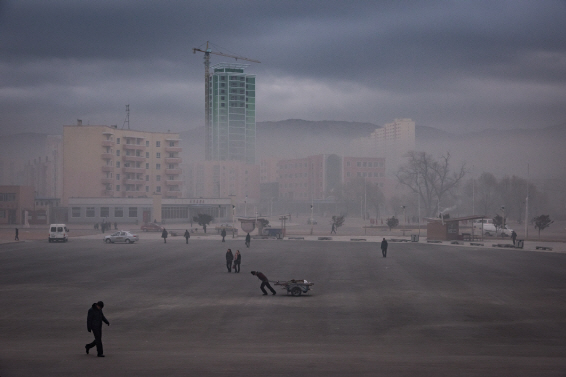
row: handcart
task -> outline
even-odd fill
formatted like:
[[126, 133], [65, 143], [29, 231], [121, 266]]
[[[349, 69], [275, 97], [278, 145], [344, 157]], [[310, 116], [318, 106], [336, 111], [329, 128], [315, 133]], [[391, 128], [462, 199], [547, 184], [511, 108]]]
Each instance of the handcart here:
[[274, 282], [274, 285], [278, 285], [287, 290], [287, 294], [291, 293], [292, 296], [299, 296], [303, 293], [308, 293], [314, 283], [308, 281], [303, 279], [293, 279], [288, 281], [278, 281]]

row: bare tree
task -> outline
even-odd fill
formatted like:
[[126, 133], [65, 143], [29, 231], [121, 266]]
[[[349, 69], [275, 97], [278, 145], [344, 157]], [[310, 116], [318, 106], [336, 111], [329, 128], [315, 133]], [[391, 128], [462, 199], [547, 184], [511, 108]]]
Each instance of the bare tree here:
[[399, 183], [406, 186], [413, 192], [419, 195], [424, 211], [427, 216], [434, 216], [436, 212], [436, 207], [446, 195], [458, 185], [465, 175], [466, 172], [464, 164], [455, 172], [450, 171], [450, 153], [441, 156], [439, 160], [435, 160], [431, 155], [424, 152], [418, 152], [412, 151], [407, 154], [408, 162], [400, 167], [396, 175]]

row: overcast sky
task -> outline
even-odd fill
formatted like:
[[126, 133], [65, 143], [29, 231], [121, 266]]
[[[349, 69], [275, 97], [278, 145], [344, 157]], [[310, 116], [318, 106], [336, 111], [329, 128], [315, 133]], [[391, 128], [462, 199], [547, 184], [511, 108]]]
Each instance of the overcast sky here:
[[[566, 123], [566, 0], [454, 1], [320, 1], [216, 0], [200, 1], [178, 0], [0, 0], [0, 134], [27, 132], [61, 133], [62, 124], [74, 124], [78, 118], [85, 124], [124, 125], [126, 104], [130, 105], [130, 127], [134, 129], [175, 132], [202, 126], [204, 117], [204, 70], [202, 53], [193, 54], [192, 47], [204, 48], [207, 40], [213, 43], [213, 50], [260, 60], [260, 64], [252, 63], [246, 72], [257, 75], [257, 121], [273, 121], [295, 118], [310, 120], [339, 120], [369, 122], [382, 125], [396, 118], [411, 118], [418, 124], [455, 132], [489, 129], [538, 128]], [[212, 55], [211, 64], [236, 61]]]

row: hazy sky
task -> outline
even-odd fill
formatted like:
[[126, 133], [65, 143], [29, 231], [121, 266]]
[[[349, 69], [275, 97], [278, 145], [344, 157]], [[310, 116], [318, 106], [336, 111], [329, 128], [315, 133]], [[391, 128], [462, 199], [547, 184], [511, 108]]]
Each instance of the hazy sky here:
[[[1, 134], [31, 131], [60, 134], [62, 124], [74, 124], [78, 118], [85, 124], [124, 124], [126, 104], [130, 104], [130, 127], [139, 130], [176, 131], [202, 126], [204, 115], [204, 70], [202, 53], [192, 54], [192, 47], [204, 47], [207, 40], [213, 43], [213, 50], [259, 59], [261, 64], [252, 63], [246, 71], [257, 75], [257, 121], [273, 121], [294, 118], [310, 120], [345, 120], [383, 124], [402, 117], [412, 118], [416, 123], [455, 132], [471, 130], [544, 127], [566, 123], [566, 1], [554, 0], [425, 1], [249, 0], [244, 1], [134, 0], [0, 0], [0, 118]], [[235, 61], [212, 55], [211, 63]]]

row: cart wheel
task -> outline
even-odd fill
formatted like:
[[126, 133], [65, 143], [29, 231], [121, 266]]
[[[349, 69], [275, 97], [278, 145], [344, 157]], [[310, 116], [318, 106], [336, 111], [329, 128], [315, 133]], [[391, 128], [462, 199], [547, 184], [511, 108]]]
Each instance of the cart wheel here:
[[292, 297], [293, 296], [300, 296], [302, 292], [302, 291], [300, 287], [293, 287], [291, 290]]

